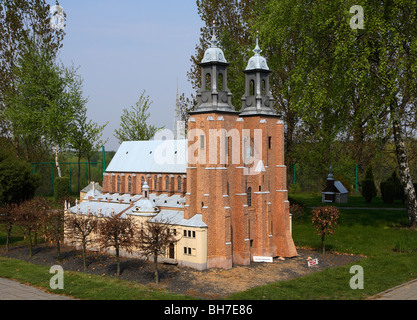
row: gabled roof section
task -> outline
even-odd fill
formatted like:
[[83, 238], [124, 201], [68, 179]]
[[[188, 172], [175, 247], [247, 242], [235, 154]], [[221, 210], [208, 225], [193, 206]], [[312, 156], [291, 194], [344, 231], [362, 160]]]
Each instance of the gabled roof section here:
[[339, 193], [343, 194], [348, 193], [348, 191], [343, 185], [340, 181], [335, 181], [335, 187], [338, 189]]
[[188, 140], [185, 139], [181, 140], [162, 140], [140, 141], [123, 142], [107, 168], [106, 173], [120, 172], [125, 173], [178, 173], [185, 174], [188, 163]]

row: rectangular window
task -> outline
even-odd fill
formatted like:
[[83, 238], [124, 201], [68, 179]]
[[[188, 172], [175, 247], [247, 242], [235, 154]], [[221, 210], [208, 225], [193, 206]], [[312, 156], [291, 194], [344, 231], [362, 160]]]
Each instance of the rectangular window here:
[[188, 233], [188, 237], [191, 237], [191, 231], [189, 229]]
[[204, 150], [205, 146], [205, 136], [203, 135], [200, 136], [201, 149]]
[[196, 232], [194, 231], [192, 231], [192, 237], [195, 238], [196, 238]]
[[271, 149], [272, 143], [272, 137], [270, 136], [269, 135], [268, 140], [269, 149]]
[[225, 137], [225, 158], [224, 162], [227, 166], [229, 163], [228, 159], [229, 155], [229, 137]]
[[[184, 247], [184, 254], [187, 255], [192, 255], [192, 249], [188, 247]], [[194, 248], [193, 250], [195, 250]]]
[[188, 231], [184, 230], [184, 237], [187, 237], [187, 232]]

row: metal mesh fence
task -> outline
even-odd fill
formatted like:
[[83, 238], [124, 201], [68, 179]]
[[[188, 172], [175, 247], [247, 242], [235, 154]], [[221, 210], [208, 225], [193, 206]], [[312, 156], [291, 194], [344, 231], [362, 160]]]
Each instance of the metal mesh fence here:
[[[89, 181], [93, 181], [102, 184], [104, 167], [102, 162], [80, 162], [80, 168], [77, 162], [62, 162], [60, 164], [62, 177], [70, 177], [70, 192], [75, 195], [79, 195], [79, 191], [88, 185]], [[58, 175], [55, 162], [41, 162], [37, 163], [32, 163], [32, 172], [40, 174], [40, 185], [36, 193], [37, 196], [50, 196], [54, 194], [54, 180]], [[78, 175], [80, 183], [78, 184]]]

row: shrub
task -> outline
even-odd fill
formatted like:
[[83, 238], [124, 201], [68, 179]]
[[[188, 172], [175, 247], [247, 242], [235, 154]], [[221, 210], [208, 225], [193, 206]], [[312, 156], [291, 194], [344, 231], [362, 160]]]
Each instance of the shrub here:
[[389, 181], [381, 182], [380, 186], [381, 192], [381, 197], [384, 203], [390, 204], [394, 203], [395, 197], [395, 184], [391, 181], [387, 180]]
[[377, 189], [374, 182], [374, 178], [373, 173], [371, 165], [367, 170], [365, 175], [365, 179], [363, 180], [361, 184], [362, 190], [362, 195], [365, 199], [366, 202], [369, 203], [377, 196]]
[[374, 180], [367, 179], [362, 181], [362, 195], [367, 203], [370, 203], [375, 196], [376, 196], [377, 190], [375, 185]]
[[396, 171], [394, 171], [391, 176], [387, 181], [389, 181], [393, 183], [394, 185], [394, 200], [401, 200], [404, 205], [405, 201], [405, 197], [403, 188], [400, 180], [396, 173]]
[[56, 202], [59, 199], [70, 196], [70, 181], [69, 177], [56, 177], [54, 181], [54, 198]]

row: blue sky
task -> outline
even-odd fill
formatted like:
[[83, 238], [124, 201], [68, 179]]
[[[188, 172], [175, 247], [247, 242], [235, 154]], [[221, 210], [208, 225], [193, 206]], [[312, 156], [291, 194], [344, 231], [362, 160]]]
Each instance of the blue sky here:
[[[200, 28], [204, 25], [197, 12], [195, 0], [170, 1], [166, 0], [151, 1], [111, 0], [61, 0], [60, 4], [67, 15], [65, 30], [66, 34], [59, 58], [65, 65], [79, 66], [78, 72], [84, 80], [84, 96], [88, 98], [88, 116], [99, 124], [109, 123], [104, 132], [104, 138], [109, 140], [105, 149], [116, 151], [119, 145], [113, 134], [119, 126], [123, 108], [129, 108], [137, 102], [142, 91], [146, 91], [153, 103], [150, 109], [151, 114], [150, 123], [172, 129], [178, 78], [179, 91], [188, 95], [194, 93], [186, 75], [191, 66], [190, 57], [195, 51], [195, 47], [199, 40]], [[56, 3], [49, 0], [52, 6]]]

